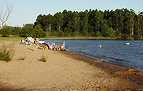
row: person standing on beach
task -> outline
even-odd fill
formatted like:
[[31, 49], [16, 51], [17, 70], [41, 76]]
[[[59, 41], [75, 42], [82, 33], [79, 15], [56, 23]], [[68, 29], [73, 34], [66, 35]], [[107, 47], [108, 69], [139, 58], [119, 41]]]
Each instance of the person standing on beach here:
[[65, 47], [65, 40], [63, 40], [63, 44]]
[[63, 42], [60, 48], [62, 50], [60, 51], [65, 51], [66, 50], [65, 47], [65, 40], [63, 40]]
[[35, 48], [34, 50], [35, 52], [37, 48], [39, 43], [39, 39], [37, 37], [34, 42]]

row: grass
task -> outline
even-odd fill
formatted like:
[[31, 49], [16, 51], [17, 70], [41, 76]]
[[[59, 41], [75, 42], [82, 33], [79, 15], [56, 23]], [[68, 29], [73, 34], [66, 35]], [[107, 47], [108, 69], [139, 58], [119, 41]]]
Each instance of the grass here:
[[20, 37], [10, 36], [8, 37], [0, 37], [0, 41], [19, 41], [24, 38]]
[[7, 62], [11, 61], [13, 56], [14, 52], [13, 48], [7, 48], [6, 46], [2, 46], [0, 49], [0, 60]]
[[47, 60], [47, 59], [43, 54], [40, 59], [39, 60], [39, 61], [46, 62]]

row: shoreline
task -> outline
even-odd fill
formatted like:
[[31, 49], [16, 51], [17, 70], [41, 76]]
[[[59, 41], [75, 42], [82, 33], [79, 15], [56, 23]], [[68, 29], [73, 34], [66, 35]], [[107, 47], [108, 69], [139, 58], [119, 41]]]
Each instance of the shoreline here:
[[[10, 63], [0, 62], [2, 67], [0, 67], [0, 90], [3, 91], [19, 91], [40, 90], [59, 90], [70, 90], [82, 89], [80, 90], [87, 89], [97, 89], [97, 91], [104, 90], [138, 90], [143, 89], [143, 74], [132, 69], [127, 69], [127, 68], [108, 63], [96, 60], [77, 54], [66, 51], [53, 51], [47, 50], [49, 51], [37, 49], [37, 51], [33, 51], [29, 48], [34, 48], [34, 46], [25, 45], [21, 45], [16, 42], [16, 54], [14, 58]], [[48, 55], [48, 61], [43, 63], [36, 60], [42, 55]], [[21, 56], [21, 55], [25, 55], [26, 59], [23, 61], [17, 61], [15, 60]], [[14, 83], [11, 86], [10, 83]], [[32, 55], [36, 58], [31, 57]], [[43, 88], [40, 87], [42, 84]], [[115, 86], [114, 88], [114, 84], [116, 84]], [[93, 90], [89, 90], [87, 91], [91, 91]], [[58, 58], [63, 58], [61, 59]], [[48, 80], [47, 78], [48, 75]], [[3, 82], [4, 79], [4, 84]], [[120, 83], [121, 80], [121, 85]], [[60, 84], [57, 83], [62, 83]]]
[[103, 37], [48, 37], [50, 38], [47, 37], [43, 38], [45, 37], [39, 39], [43, 40], [54, 39], [66, 39], [64, 40], [69, 39], [73, 40], [71, 39], [75, 40], [79, 39], [80, 40], [117, 40], [117, 38]]
[[73, 59], [77, 59], [77, 60], [85, 62], [92, 66], [94, 66], [101, 69], [102, 70], [106, 72], [111, 75], [120, 77], [121, 78], [133, 81], [134, 82], [135, 82], [140, 85], [143, 85], [143, 72], [138, 71], [135, 69], [127, 67], [120, 65], [118, 65], [102, 61], [93, 59], [89, 57], [79, 54], [78, 54], [71, 52], [66, 51], [64, 52], [59, 52]]
[[39, 39], [43, 40], [54, 39], [66, 39], [64, 40], [69, 39], [73, 40], [72, 39], [74, 40], [79, 40], [77, 39], [82, 40], [143, 40], [143, 39], [132, 39], [134, 38], [128, 39], [123, 39], [120, 37], [113, 37], [115, 38], [107, 37], [42, 37]]

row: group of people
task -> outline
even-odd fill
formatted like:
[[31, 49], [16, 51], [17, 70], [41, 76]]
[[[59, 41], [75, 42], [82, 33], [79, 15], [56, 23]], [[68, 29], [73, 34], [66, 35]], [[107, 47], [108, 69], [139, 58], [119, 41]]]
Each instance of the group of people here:
[[57, 51], [66, 51], [67, 50], [65, 46], [65, 40], [62, 41], [64, 42], [60, 45], [56, 45], [55, 43], [50, 44], [49, 42], [47, 43], [43, 43], [40, 45], [44, 48], [43, 49], [47, 50], [46, 49]]
[[35, 43], [35, 41], [39, 41], [38, 38], [35, 38], [35, 39], [31, 37], [26, 37], [24, 41], [24, 39], [21, 39], [20, 44], [30, 45]]
[[60, 45], [56, 45], [55, 43], [50, 44], [49, 42], [47, 43], [44, 42], [46, 41], [39, 41], [39, 39], [37, 38], [33, 39], [35, 38], [30, 37], [26, 37], [26, 38], [24, 41], [23, 38], [20, 42], [20, 44], [30, 45], [34, 44], [32, 45], [35, 45], [35, 49], [34, 50], [38, 49], [36, 48], [47, 50], [52, 50], [57, 51], [55, 50], [60, 51], [66, 51], [67, 50], [65, 46], [65, 40], [62, 41], [64, 42]]

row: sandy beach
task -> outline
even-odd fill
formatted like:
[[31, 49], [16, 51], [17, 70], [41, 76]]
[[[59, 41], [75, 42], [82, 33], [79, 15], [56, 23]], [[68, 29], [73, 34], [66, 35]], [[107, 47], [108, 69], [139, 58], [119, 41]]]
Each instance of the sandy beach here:
[[[135, 90], [142, 91], [143, 89], [143, 77], [142, 72], [137, 72], [133, 70], [127, 70], [127, 69], [120, 66], [118, 66], [94, 60], [90, 61], [90, 59], [86, 57], [78, 56], [76, 54], [72, 54], [64, 52], [60, 52], [48, 50], [36, 49], [35, 51], [35, 46], [33, 45], [23, 45], [16, 42], [2, 41], [4, 42], [0, 42], [0, 46], [5, 45], [10, 46], [14, 48], [14, 55], [12, 61], [8, 62], [0, 61], [0, 91], [53, 91], [109, 91], [118, 90], [116, 91], [124, 90], [128, 90], [130, 91]], [[48, 61], [44, 62], [39, 61], [42, 55], [46, 57]], [[19, 58], [24, 58], [24, 60], [19, 60]]]

